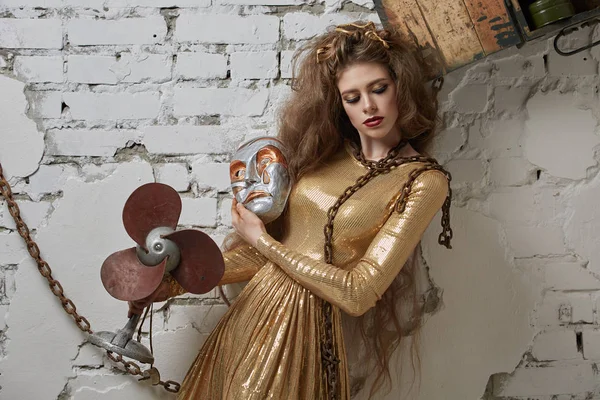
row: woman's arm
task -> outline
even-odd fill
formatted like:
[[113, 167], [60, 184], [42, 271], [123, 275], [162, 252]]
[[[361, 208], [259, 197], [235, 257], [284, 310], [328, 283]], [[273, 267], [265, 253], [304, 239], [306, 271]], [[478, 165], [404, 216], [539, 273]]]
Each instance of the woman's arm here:
[[312, 259], [290, 249], [276, 241], [268, 233], [263, 233], [258, 239], [256, 248], [270, 260], [278, 265], [295, 280], [318, 296], [339, 307], [350, 315], [359, 316], [375, 305], [400, 271], [420, 240], [423, 233], [444, 202], [448, 189], [448, 181], [442, 173], [431, 170], [420, 175], [413, 184], [404, 212], [392, 214], [375, 237], [364, 256], [352, 270], [347, 271], [326, 263]]
[[[218, 285], [222, 285], [239, 282], [249, 281], [268, 260], [265, 256], [264, 256], [255, 248], [248, 244], [243, 244], [223, 253], [225, 265], [224, 274]], [[164, 280], [169, 284], [168, 298], [184, 294], [187, 291], [168, 273]]]

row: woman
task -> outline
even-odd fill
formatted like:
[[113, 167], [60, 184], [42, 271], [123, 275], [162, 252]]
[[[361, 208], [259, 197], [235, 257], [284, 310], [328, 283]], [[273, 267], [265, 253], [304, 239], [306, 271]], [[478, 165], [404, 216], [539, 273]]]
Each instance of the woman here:
[[[377, 30], [373, 24], [354, 23], [340, 26], [308, 43], [296, 57], [298, 75], [293, 81], [294, 92], [281, 115], [279, 137], [288, 151], [288, 166], [295, 183], [284, 215], [268, 231], [256, 215], [235, 202], [232, 208], [232, 225], [244, 243], [225, 253], [226, 269], [221, 284], [250, 280], [204, 344], [184, 380], [179, 399], [348, 399], [350, 395], [340, 309], [351, 316], [360, 316], [373, 307], [372, 321], [379, 327], [393, 323], [397, 338], [406, 333], [406, 327], [401, 326], [393, 298], [400, 287], [407, 290], [400, 295], [414, 292], [409, 261], [425, 229], [439, 209], [444, 205], [444, 230], [439, 240], [448, 246], [451, 233], [448, 223], [449, 198], [448, 175], [433, 160], [419, 157], [437, 125], [436, 99], [424, 87], [425, 71], [414, 50], [403, 37], [385, 30]], [[374, 349], [380, 370], [375, 386], [381, 385], [381, 376], [389, 375], [387, 359], [398, 341], [381, 338], [381, 329], [375, 329]], [[161, 289], [170, 297], [183, 292], [173, 279]], [[130, 305], [133, 312], [139, 312], [144, 302]], [[411, 314], [407, 318], [413, 325], [419, 316]], [[281, 232], [277, 240], [268, 233]]]

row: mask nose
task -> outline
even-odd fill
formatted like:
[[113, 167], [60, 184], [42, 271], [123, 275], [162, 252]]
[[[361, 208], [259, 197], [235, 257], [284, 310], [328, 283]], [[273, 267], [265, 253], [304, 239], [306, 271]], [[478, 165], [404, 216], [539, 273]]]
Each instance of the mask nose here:
[[252, 158], [249, 163], [248, 161], [247, 168], [245, 177], [245, 181], [249, 183], [255, 183], [260, 182], [260, 177], [258, 176], [258, 172], [256, 166], [256, 157], [252, 157]]

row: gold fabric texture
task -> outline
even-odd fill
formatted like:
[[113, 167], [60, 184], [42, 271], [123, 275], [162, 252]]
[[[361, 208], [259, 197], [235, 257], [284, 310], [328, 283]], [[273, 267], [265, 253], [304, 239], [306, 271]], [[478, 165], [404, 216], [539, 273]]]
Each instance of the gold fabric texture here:
[[[239, 282], [245, 282], [251, 279], [256, 273], [268, 260], [252, 246], [248, 245], [241, 245], [223, 254], [225, 265], [225, 269], [224, 274], [219, 283], [221, 285]], [[186, 293], [186, 290], [180, 286], [178, 282], [173, 279], [170, 274], [166, 274], [165, 279], [169, 285], [169, 297], [177, 296]]]
[[[224, 399], [231, 400], [266, 399], [326, 399], [327, 391], [322, 368], [320, 340], [323, 334], [321, 323], [322, 298], [333, 304], [334, 345], [340, 359], [338, 383], [338, 393], [341, 399], [349, 399], [347, 367], [341, 323], [340, 309], [357, 316], [372, 308], [407, 260], [428, 225], [445, 200], [448, 188], [447, 178], [438, 171], [424, 172], [414, 183], [405, 211], [401, 215], [393, 210], [403, 184], [412, 170], [423, 165], [418, 163], [405, 164], [375, 178], [343, 204], [334, 222], [333, 242], [333, 266], [323, 262], [324, 244], [323, 228], [327, 222], [327, 212], [343, 191], [368, 171], [351, 154], [347, 146], [325, 166], [302, 178], [294, 187], [289, 199], [285, 225], [285, 234], [280, 243], [264, 233], [260, 238], [256, 249], [265, 257], [264, 266], [248, 265], [249, 271], [257, 271], [207, 339], [182, 384], [178, 399]], [[249, 276], [253, 273], [248, 272], [237, 276]]]

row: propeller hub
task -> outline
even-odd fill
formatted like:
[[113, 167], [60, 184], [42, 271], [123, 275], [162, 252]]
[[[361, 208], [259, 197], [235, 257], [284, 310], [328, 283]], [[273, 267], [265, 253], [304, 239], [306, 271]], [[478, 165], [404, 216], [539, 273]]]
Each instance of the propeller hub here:
[[168, 227], [157, 227], [150, 231], [146, 238], [145, 245], [148, 250], [147, 252], [141, 246], [137, 246], [137, 255], [140, 261], [145, 265], [149, 267], [153, 267], [159, 265], [164, 259], [168, 257], [166, 267], [166, 271], [169, 272], [176, 268], [180, 260], [180, 251], [177, 245], [171, 240], [162, 237], [174, 232], [174, 230]]

